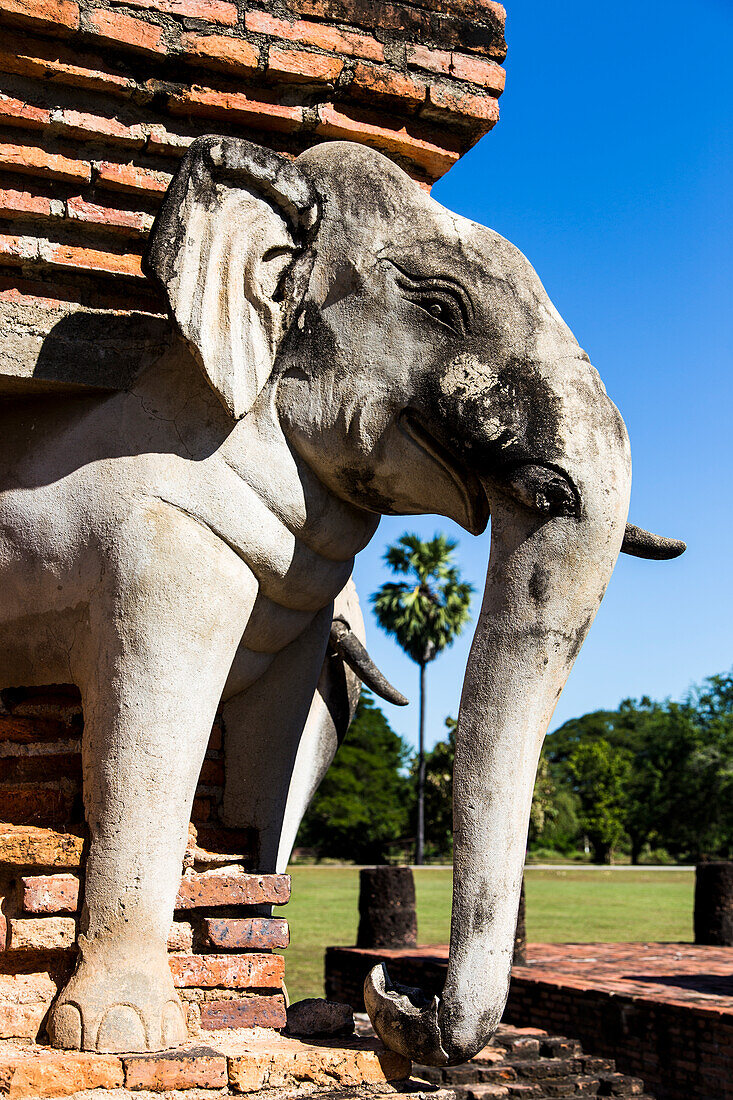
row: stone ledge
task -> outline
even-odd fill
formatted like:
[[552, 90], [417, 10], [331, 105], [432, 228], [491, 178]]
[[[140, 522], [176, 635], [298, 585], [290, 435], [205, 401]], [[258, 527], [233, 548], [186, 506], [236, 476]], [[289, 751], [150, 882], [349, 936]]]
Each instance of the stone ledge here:
[[306, 1043], [261, 1028], [224, 1031], [209, 1044], [189, 1043], [178, 1049], [154, 1054], [116, 1056], [77, 1052], [56, 1051], [50, 1048], [8, 1041], [0, 1043], [0, 1094], [11, 1100], [35, 1100], [39, 1097], [72, 1097], [79, 1094], [115, 1098], [127, 1095], [142, 1097], [145, 1092], [170, 1094], [182, 1089], [187, 1097], [197, 1095], [188, 1090], [211, 1090], [208, 1095], [240, 1095], [254, 1092], [298, 1089], [299, 1094], [326, 1089], [330, 1092], [370, 1085], [387, 1087], [390, 1083], [408, 1079], [411, 1068], [409, 1061], [383, 1047], [379, 1041], [371, 1038], [356, 1038], [330, 1043]]

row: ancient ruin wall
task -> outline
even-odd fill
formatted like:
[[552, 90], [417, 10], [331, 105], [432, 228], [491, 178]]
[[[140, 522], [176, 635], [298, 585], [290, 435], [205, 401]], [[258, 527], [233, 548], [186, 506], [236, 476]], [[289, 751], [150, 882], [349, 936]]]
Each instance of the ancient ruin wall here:
[[[504, 8], [491, 0], [207, 0], [0, 0], [0, 302], [47, 307], [61, 302], [158, 314], [163, 306], [141, 273], [140, 260], [147, 231], [179, 159], [196, 136], [213, 132], [250, 138], [292, 155], [322, 140], [347, 139], [367, 143], [392, 157], [427, 188], [498, 121], [498, 98], [504, 86]], [[24, 362], [2, 367], [1, 374], [28, 374], [37, 342], [19, 347], [16, 340], [10, 355]], [[27, 312], [12, 310], [3, 332], [15, 333], [30, 321]], [[29, 332], [38, 336], [44, 326], [35, 316]]]

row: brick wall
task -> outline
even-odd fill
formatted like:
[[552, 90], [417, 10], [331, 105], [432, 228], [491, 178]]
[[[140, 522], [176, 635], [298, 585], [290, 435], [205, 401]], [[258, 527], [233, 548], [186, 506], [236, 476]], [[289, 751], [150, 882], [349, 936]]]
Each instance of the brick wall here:
[[[0, 825], [0, 1039], [42, 1039], [45, 1019], [52, 1000], [73, 969], [87, 847], [83, 813], [81, 749], [82, 713], [77, 689], [58, 685], [45, 689], [11, 689], [0, 692], [0, 803], [3, 821]], [[254, 872], [253, 838], [247, 831], [224, 829], [217, 818], [223, 791], [224, 766], [221, 722], [217, 719], [213, 728], [196, 795], [174, 919], [168, 943], [172, 976], [183, 1001], [192, 1038], [230, 1027], [284, 1027], [283, 959], [272, 951], [288, 947], [289, 937], [287, 921], [270, 915], [271, 906], [287, 903], [291, 886], [287, 875], [259, 875]]]
[[672, 998], [666, 1003], [638, 996], [624, 996], [566, 981], [536, 980], [523, 968], [513, 976], [505, 1017], [506, 1022], [552, 1028], [577, 1037], [588, 1047], [600, 1054], [611, 1055], [622, 1070], [643, 1077], [648, 1089], [660, 1100], [730, 1100], [733, 1096], [733, 1020], [730, 1011], [716, 1007], [678, 1003]]
[[494, 0], [110, 0], [0, 0], [0, 302], [51, 305], [63, 300], [94, 308], [161, 312], [161, 303], [141, 275], [140, 260], [144, 239], [179, 158], [197, 135], [214, 132], [252, 138], [293, 156], [322, 139], [350, 139], [370, 144], [392, 157], [427, 187], [495, 124], [504, 80], [504, 9]]
[[[577, 1039], [593, 1054], [613, 1059], [621, 1072], [643, 1079], [646, 1089], [658, 1100], [733, 1100], [733, 1010], [730, 1005], [730, 963], [719, 978], [721, 997], [684, 998], [685, 973], [673, 971], [671, 956], [686, 945], [652, 945], [670, 952], [660, 963], [662, 989], [645, 995], [629, 973], [628, 959], [619, 968], [620, 981], [604, 988], [603, 966], [593, 957], [585, 974], [553, 972], [546, 959], [572, 953], [573, 945], [529, 945], [529, 959], [544, 956], [547, 969], [538, 961], [534, 965], [513, 967], [509, 996], [503, 1019], [506, 1024], [547, 1029]], [[392, 981], [421, 988], [429, 995], [441, 993], [445, 982], [449, 947], [436, 945], [405, 949], [385, 948], [327, 947], [325, 961], [326, 996], [347, 1002], [357, 1011], [363, 1011], [363, 981], [372, 966], [385, 960]], [[627, 948], [650, 946], [583, 944], [582, 951], [598, 956], [600, 947]], [[697, 948], [695, 962], [698, 974], [705, 971], [706, 953], [716, 949]], [[708, 969], [719, 970], [719, 955], [731, 950], [717, 948], [717, 958], [708, 957]]]

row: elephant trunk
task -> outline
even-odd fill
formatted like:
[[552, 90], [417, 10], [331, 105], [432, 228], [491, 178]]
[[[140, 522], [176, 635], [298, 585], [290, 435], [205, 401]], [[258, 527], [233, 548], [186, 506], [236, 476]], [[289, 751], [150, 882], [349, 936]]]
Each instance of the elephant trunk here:
[[519, 506], [502, 493], [491, 494], [492, 544], [484, 599], [466, 671], [457, 729], [454, 777], [454, 879], [449, 962], [443, 996], [430, 999], [418, 990], [392, 985], [384, 967], [375, 967], [365, 981], [365, 1001], [375, 1029], [387, 1046], [423, 1063], [439, 1065], [466, 1062], [487, 1043], [500, 1021], [507, 997], [533, 787], [542, 740], [559, 696], [604, 593], [621, 546], [628, 506], [630, 475], [627, 450], [610, 447], [611, 468], [583, 490], [579, 515], [547, 517]]

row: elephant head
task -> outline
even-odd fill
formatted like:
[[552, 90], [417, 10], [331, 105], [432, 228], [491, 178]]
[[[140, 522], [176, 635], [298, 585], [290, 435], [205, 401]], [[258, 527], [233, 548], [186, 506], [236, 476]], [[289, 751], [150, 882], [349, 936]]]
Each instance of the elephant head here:
[[685, 546], [626, 525], [632, 471], [626, 428], [595, 370], [558, 314], [526, 258], [498, 234], [445, 210], [382, 155], [347, 142], [311, 148], [294, 162], [230, 139], [205, 139], [195, 144], [160, 214], [147, 269], [165, 285], [176, 321], [222, 401], [236, 419], [261, 401], [270, 401], [293, 452], [329, 492], [361, 513], [443, 513], [478, 534], [491, 518], [491, 549], [484, 596], [467, 667], [456, 734], [454, 789], [454, 886], [448, 976], [440, 999], [391, 986], [384, 968], [376, 968], [366, 981], [365, 1000], [375, 1028], [387, 1045], [425, 1063], [466, 1061], [484, 1045], [501, 1019], [507, 993], [533, 783], [543, 737], [563, 686], [600, 604], [620, 550], [648, 557], [675, 557]]

